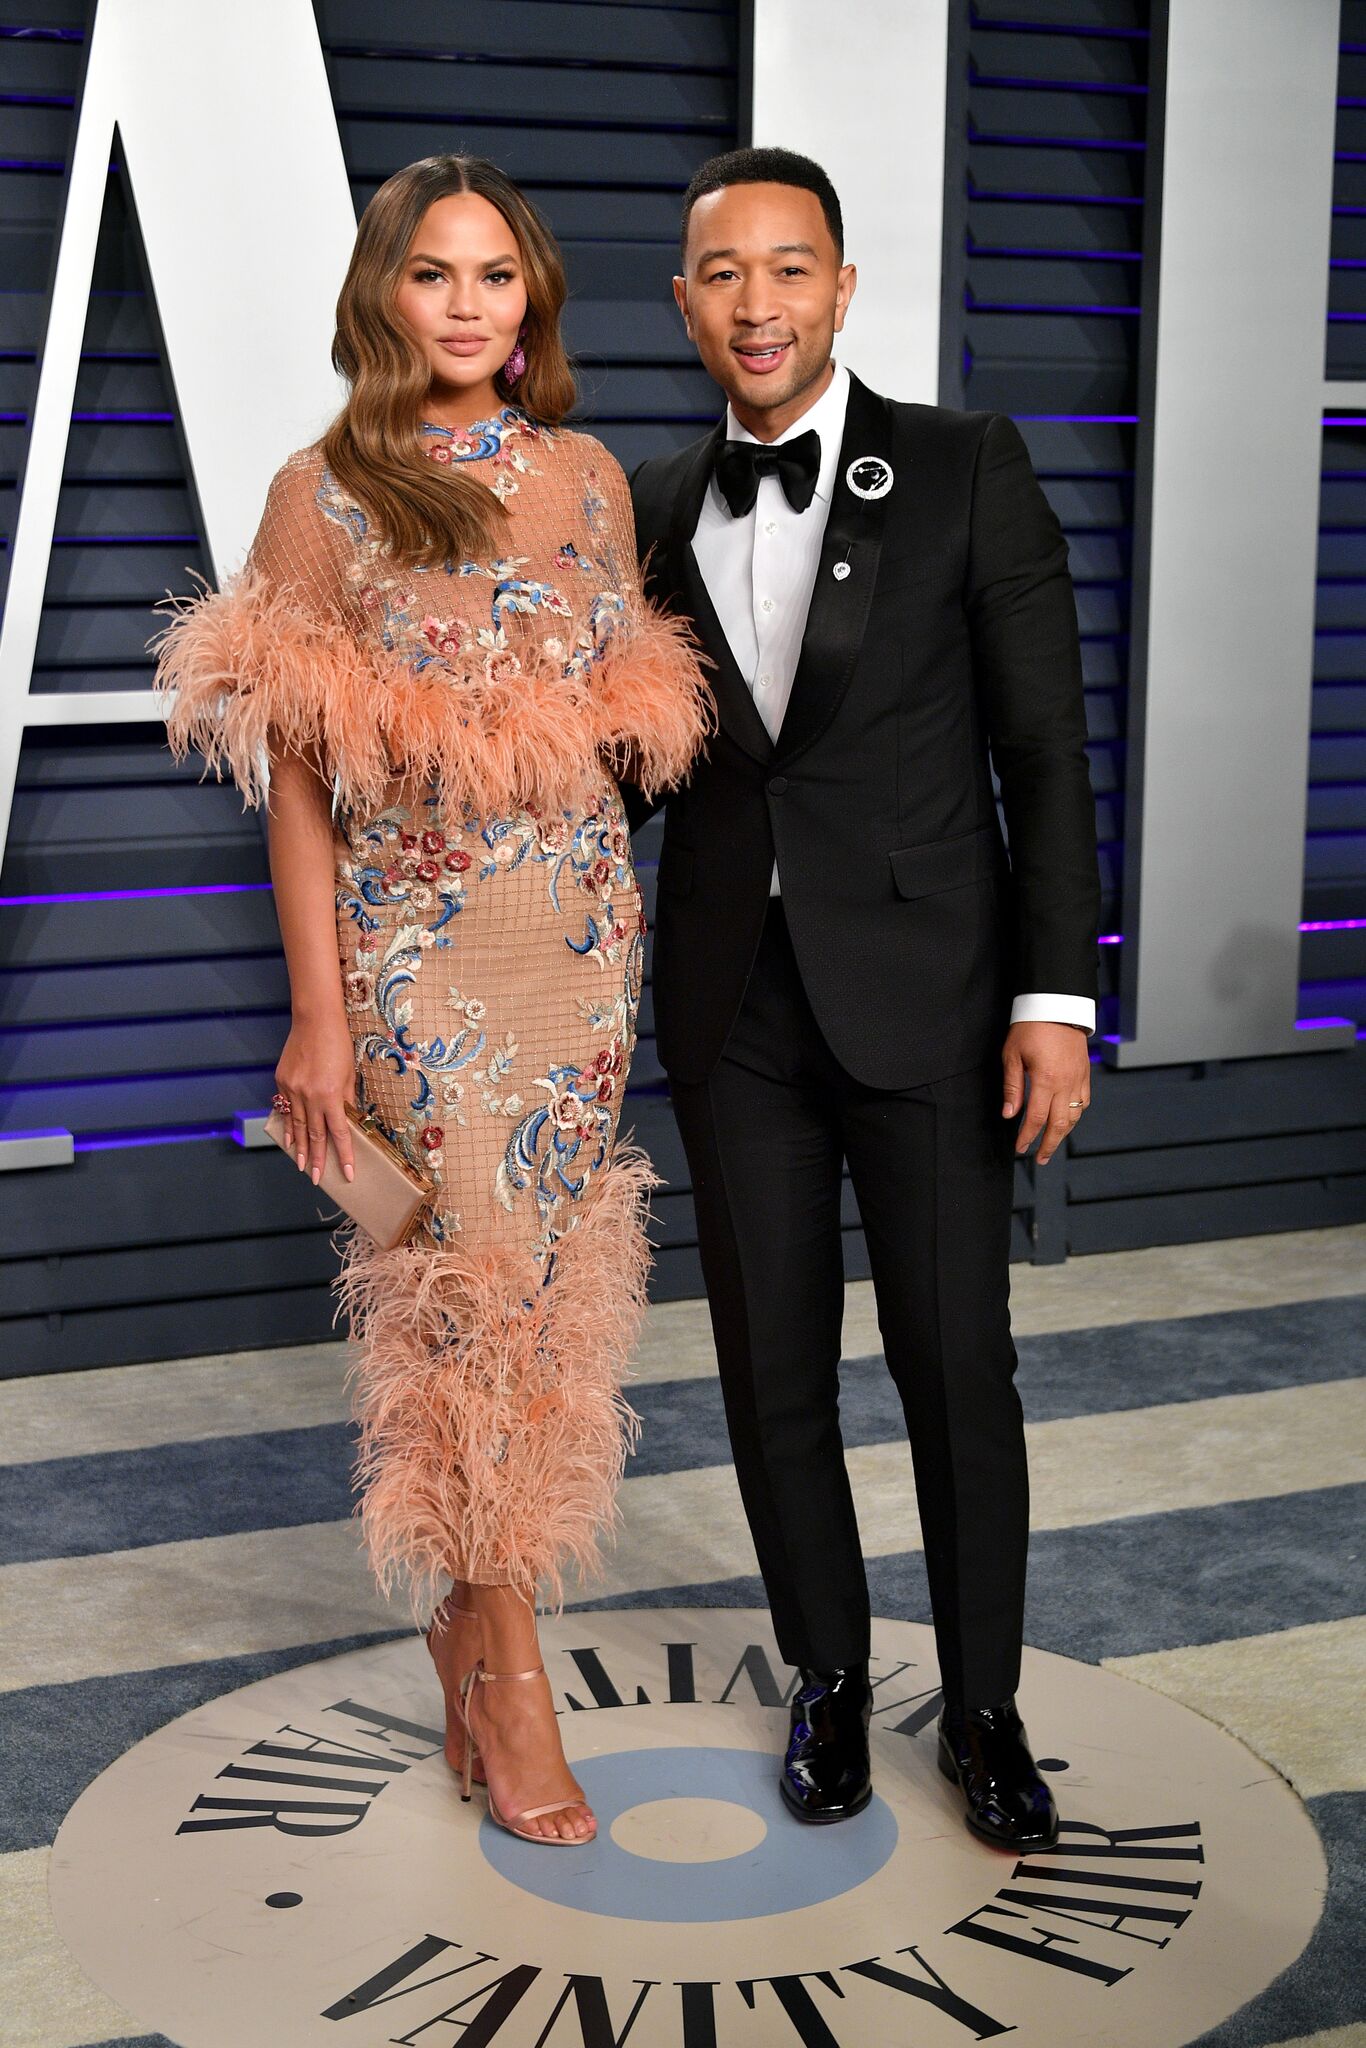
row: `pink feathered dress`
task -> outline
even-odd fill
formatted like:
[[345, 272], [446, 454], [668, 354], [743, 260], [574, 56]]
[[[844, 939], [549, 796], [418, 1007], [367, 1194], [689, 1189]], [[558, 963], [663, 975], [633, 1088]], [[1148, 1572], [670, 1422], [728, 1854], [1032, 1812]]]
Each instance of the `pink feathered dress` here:
[[231, 773], [249, 803], [266, 795], [269, 748], [317, 750], [334, 782], [338, 948], [361, 1105], [439, 1185], [420, 1241], [389, 1252], [351, 1231], [339, 1286], [360, 1350], [355, 1379], [363, 1533], [381, 1585], [406, 1584], [421, 1619], [452, 1576], [560, 1599], [566, 1565], [593, 1570], [635, 1424], [620, 1387], [642, 1313], [649, 1258], [643, 1215], [653, 1177], [643, 1154], [616, 1145], [641, 986], [644, 922], [614, 765], [650, 789], [683, 778], [709, 724], [709, 697], [680, 628], [649, 611], [640, 593], [628, 489], [615, 459], [585, 434], [542, 428], [513, 408], [466, 431], [423, 429], [432, 460], [475, 463], [510, 515], [502, 558], [425, 571], [396, 567], [360, 507], [342, 492], [315, 448], [292, 457], [277, 475], [245, 572], [224, 590], [179, 608], [158, 647], [171, 744]]

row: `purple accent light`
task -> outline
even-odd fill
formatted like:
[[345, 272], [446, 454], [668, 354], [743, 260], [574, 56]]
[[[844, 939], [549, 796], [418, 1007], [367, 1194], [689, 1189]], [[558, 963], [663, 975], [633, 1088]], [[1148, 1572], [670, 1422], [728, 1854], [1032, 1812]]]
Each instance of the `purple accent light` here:
[[[1138, 317], [1142, 310], [1140, 306], [1105, 303], [1087, 305], [1041, 302], [994, 302], [977, 300], [969, 292], [965, 297], [965, 309], [970, 312], [1005, 314], [1014, 313], [1074, 315], [1080, 317]], [[1366, 320], [1366, 314], [1358, 316], [1342, 316]]]
[[65, 892], [0, 898], [0, 908], [45, 906], [58, 904], [145, 900], [257, 892], [272, 889], [270, 881], [252, 884], [218, 884], [86, 892]]
[[211, 1126], [186, 1129], [167, 1129], [94, 1136], [74, 1139], [74, 1150], [78, 1153], [185, 1143], [218, 1138], [232, 1138], [232, 1126]]
[[1296, 1020], [1295, 1030], [1305, 1031], [1329, 1027], [1346, 1027], [1356, 1032], [1355, 1021], [1339, 1016], [1326, 1016]]
[[176, 420], [174, 413], [163, 411], [106, 410], [72, 411], [72, 423], [90, 424], [109, 423], [147, 423], [172, 424]]
[[[1297, 926], [1300, 933], [1318, 933], [1366, 929], [1366, 917], [1303, 921]], [[1099, 935], [1097, 943], [1102, 946], [1114, 946], [1124, 944], [1124, 934], [1117, 932]]]
[[1139, 424], [1138, 414], [1053, 413], [1013, 414], [1015, 421], [1069, 423]]
[[[1140, 263], [1142, 259], [1139, 252], [1096, 250], [1053, 249], [1045, 247], [1012, 247], [976, 244], [969, 239], [967, 246], [968, 257], [980, 258], [1045, 259], [1051, 261], [1108, 262]], [[1366, 269], [1366, 260], [1359, 266]]]
[[[22, 896], [0, 897], [0, 908], [34, 907], [72, 903], [162, 899], [259, 892], [273, 889], [270, 882], [235, 884], [231, 883], [87, 892], [64, 892]], [[1366, 917], [1303, 921], [1297, 928], [1303, 933], [1366, 929]], [[1116, 945], [1124, 943], [1123, 933], [1100, 934], [1097, 944]]]
[[[1035, 78], [981, 73], [973, 65], [970, 69], [971, 83], [987, 88], [1079, 93], [1113, 96], [1148, 96], [1148, 86], [1139, 84], [1079, 81], [1075, 79]], [[1361, 103], [1339, 101], [1340, 105]], [[989, 27], [998, 28], [999, 24], [992, 22]]]

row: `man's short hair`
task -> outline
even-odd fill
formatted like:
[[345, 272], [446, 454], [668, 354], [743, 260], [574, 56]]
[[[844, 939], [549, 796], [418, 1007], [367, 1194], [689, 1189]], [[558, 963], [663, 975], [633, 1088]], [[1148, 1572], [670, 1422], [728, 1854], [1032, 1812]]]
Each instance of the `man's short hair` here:
[[809, 191], [817, 197], [841, 262], [844, 250], [843, 223], [839, 199], [827, 173], [817, 162], [801, 154], [779, 147], [745, 147], [713, 156], [701, 165], [692, 177], [684, 197], [680, 233], [680, 244], [685, 266], [688, 231], [692, 209], [701, 197], [738, 184], [771, 183], [786, 185]]

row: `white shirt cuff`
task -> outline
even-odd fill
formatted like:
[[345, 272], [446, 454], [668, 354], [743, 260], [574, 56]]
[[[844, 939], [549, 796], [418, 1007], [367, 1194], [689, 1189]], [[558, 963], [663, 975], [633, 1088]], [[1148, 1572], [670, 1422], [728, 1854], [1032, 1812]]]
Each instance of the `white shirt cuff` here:
[[1053, 1022], [1080, 1027], [1089, 1034], [1094, 1033], [1096, 1021], [1094, 1000], [1069, 995], [1049, 993], [1030, 993], [1017, 996], [1012, 1006], [1010, 1024], [1026, 1022]]

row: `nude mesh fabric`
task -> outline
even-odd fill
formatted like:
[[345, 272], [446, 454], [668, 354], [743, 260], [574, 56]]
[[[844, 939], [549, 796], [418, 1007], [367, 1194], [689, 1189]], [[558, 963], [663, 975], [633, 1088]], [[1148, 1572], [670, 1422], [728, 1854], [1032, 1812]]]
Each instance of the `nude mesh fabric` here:
[[362, 1521], [372, 1561], [385, 1589], [405, 1581], [419, 1617], [430, 1612], [451, 1576], [561, 1597], [566, 1566], [593, 1571], [635, 1423], [620, 1388], [645, 1301], [648, 1162], [616, 1141], [640, 995], [644, 923], [613, 766], [659, 786], [684, 776], [709, 722], [708, 697], [681, 628], [648, 610], [640, 592], [628, 490], [615, 460], [589, 436], [539, 429], [511, 409], [482, 428], [425, 434], [432, 460], [472, 462], [509, 511], [499, 559], [425, 571], [399, 567], [311, 449], [292, 457], [277, 475], [244, 573], [232, 586], [178, 609], [159, 647], [172, 745], [197, 748], [259, 802], [271, 749], [309, 748], [335, 783], [339, 956], [362, 1105], [438, 1185], [422, 1241], [389, 1253], [351, 1232], [340, 1288], [361, 1348], [355, 1383]]

